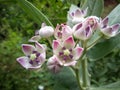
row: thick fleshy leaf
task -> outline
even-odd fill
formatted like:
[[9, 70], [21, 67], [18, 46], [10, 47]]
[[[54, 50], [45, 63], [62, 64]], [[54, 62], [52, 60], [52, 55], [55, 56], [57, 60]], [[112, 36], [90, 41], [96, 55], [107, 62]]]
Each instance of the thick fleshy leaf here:
[[104, 41], [97, 44], [87, 52], [88, 59], [89, 58], [95, 60], [97, 60], [103, 57], [109, 53], [115, 48], [120, 45], [120, 34], [110, 39], [104, 40]]
[[113, 12], [109, 12], [111, 13], [107, 16], [109, 19], [109, 23], [108, 21], [109, 25], [111, 25], [115, 24], [120, 23], [120, 12], [119, 14], [120, 10], [120, 3], [117, 7], [116, 5], [116, 8], [111, 11]]
[[65, 46], [67, 48], [74, 48], [75, 44], [74, 40], [72, 36], [69, 37], [65, 40], [63, 44], [65, 44], [62, 46]]
[[31, 64], [29, 62], [29, 58], [27, 57], [23, 57], [25, 56], [17, 58], [17, 62], [19, 62], [23, 67], [27, 69], [31, 67]]
[[33, 18], [31, 19], [33, 19], [39, 24], [41, 24], [41, 22], [45, 22], [47, 25], [54, 26], [52, 24], [46, 16], [37, 8], [31, 3], [29, 1], [25, 0], [17, 0], [17, 1], [20, 5], [20, 7], [24, 9], [27, 14]]
[[30, 55], [35, 49], [35, 47], [31, 45], [27, 44], [22, 44], [22, 49], [25, 55]]
[[101, 14], [103, 10], [104, 5], [104, 1], [102, 0], [86, 0], [86, 1], [82, 7], [83, 9], [84, 7], [84, 9], [88, 7], [88, 8], [87, 12], [88, 10], [87, 15], [90, 16], [90, 15], [99, 16], [97, 17], [101, 16]]

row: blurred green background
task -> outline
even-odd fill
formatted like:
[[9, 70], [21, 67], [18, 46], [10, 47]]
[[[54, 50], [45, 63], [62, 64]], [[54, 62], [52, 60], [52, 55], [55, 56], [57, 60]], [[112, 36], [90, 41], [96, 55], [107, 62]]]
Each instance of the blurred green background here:
[[[34, 35], [34, 31], [40, 28], [42, 26], [40, 25], [39, 25], [34, 21], [32, 19], [27, 13], [23, 11], [17, 3], [16, 1], [12, 0], [0, 0], [0, 90], [38, 90], [38, 86], [41, 85], [45, 87], [45, 89], [43, 90], [70, 90], [67, 84], [62, 84], [65, 83], [71, 82], [63, 81], [62, 83], [62, 78], [60, 76], [61, 74], [57, 77], [52, 74], [45, 68], [43, 68], [40, 72], [38, 71], [32, 71], [26, 70], [19, 65], [16, 61], [16, 58], [23, 55], [21, 48], [21, 44], [24, 43], [28, 43], [28, 39], [32, 37]], [[114, 82], [120, 80], [120, 47], [119, 49], [117, 48], [108, 55], [101, 59], [102, 60], [94, 61], [89, 61], [90, 63], [89, 67], [89, 71], [91, 75], [92, 85], [97, 86], [106, 85], [106, 84]], [[55, 25], [58, 23], [65, 23], [66, 21], [67, 11], [68, 11], [71, 4], [74, 4], [78, 6], [80, 5], [79, 0], [27, 0], [31, 2], [38, 8], [49, 18], [51, 22]], [[105, 5], [102, 17], [105, 17], [113, 8], [119, 4], [119, 0], [103, 0], [105, 1], [104, 5]], [[57, 80], [60, 81], [58, 84], [56, 84]]]

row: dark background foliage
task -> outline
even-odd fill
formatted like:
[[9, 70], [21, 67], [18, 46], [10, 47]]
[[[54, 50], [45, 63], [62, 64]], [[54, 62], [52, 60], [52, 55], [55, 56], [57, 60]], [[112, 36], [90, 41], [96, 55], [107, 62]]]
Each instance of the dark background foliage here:
[[[72, 82], [75, 83], [72, 87], [76, 87], [76, 81], [70, 77], [74, 77], [70, 75], [71, 73], [68, 69], [69, 74], [65, 73], [63, 68], [64, 76], [66, 77], [63, 77], [63, 73], [61, 73], [57, 76], [52, 74], [45, 68], [42, 68], [39, 73], [39, 71], [32, 71], [26, 70], [19, 65], [16, 61], [16, 58], [23, 55], [21, 48], [21, 44], [24, 43], [28, 43], [28, 39], [34, 35], [34, 31], [40, 28], [42, 26], [40, 25], [39, 25], [30, 18], [28, 14], [24, 12], [14, 0], [0, 0], [0, 90], [37, 90], [38, 86], [39, 85], [43, 85], [45, 88], [45, 90], [69, 90], [70, 86]], [[95, 61], [89, 61], [90, 63], [89, 67], [89, 71], [91, 75], [92, 82], [92, 85], [97, 86], [106, 85], [106, 84], [114, 82], [120, 80], [120, 47], [117, 47], [116, 49], [103, 58], [99, 60]], [[45, 14], [53, 23], [55, 25], [58, 23], [65, 23], [66, 21], [67, 11], [68, 11], [71, 4], [72, 3], [78, 6], [80, 6], [80, 4], [79, 0], [28, 0], [31, 2]], [[101, 17], [105, 17], [119, 2], [119, 0], [104, 0], [105, 2], [105, 6], [104, 11]], [[75, 90], [74, 88], [71, 90]], [[69, 82], [72, 81], [71, 83]]]

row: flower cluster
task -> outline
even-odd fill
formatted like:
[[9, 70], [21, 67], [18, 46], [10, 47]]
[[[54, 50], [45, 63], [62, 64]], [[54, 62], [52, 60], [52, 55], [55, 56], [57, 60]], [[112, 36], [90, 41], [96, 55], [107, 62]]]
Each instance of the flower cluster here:
[[[106, 18], [102, 20], [102, 19], [96, 16], [88, 16], [87, 18], [87, 8], [86, 10], [82, 10], [78, 8], [77, 8], [73, 10], [70, 9], [69, 13], [68, 11], [68, 23], [66, 24], [58, 24], [55, 29], [51, 26], [44, 25], [46, 24], [44, 23], [42, 24], [40, 30], [36, 31], [36, 34], [28, 41], [36, 43], [35, 44], [35, 46], [28, 44], [24, 44], [22, 45], [22, 49], [25, 55], [26, 56], [24, 56], [17, 58], [17, 60], [24, 68], [29, 69], [37, 69], [41, 67], [46, 61], [47, 63], [47, 67], [53, 72], [59, 72], [62, 67], [65, 66], [74, 66], [79, 62], [82, 55], [85, 49], [85, 47], [83, 47], [82, 42], [88, 42], [91, 38], [93, 34], [97, 31], [99, 31], [102, 36], [104, 36], [108, 38], [112, 37], [118, 34], [119, 32], [120, 24], [115, 24], [111, 26], [108, 25], [108, 21], [109, 19], [107, 16]], [[39, 39], [40, 41], [43, 37], [44, 38], [48, 39], [52, 37], [53, 38], [54, 36], [54, 40], [50, 41], [52, 42], [51, 45], [52, 47], [51, 51], [53, 52], [53, 55], [47, 59], [46, 58], [46, 51], [47, 49], [45, 45], [39, 43]]]

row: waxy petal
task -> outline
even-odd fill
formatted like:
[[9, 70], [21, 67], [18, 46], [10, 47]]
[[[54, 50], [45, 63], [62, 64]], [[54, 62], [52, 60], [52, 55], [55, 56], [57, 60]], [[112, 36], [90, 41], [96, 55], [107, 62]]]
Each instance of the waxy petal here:
[[65, 25], [62, 29], [62, 39], [64, 40], [68, 38], [68, 37], [72, 35], [73, 31], [69, 26]]
[[83, 24], [81, 23], [78, 24], [73, 27], [74, 32], [75, 31], [80, 30], [82, 28]]
[[42, 38], [38, 35], [35, 35], [37, 36], [33, 36], [30, 40], [29, 38], [29, 42], [35, 42], [40, 40]]
[[31, 45], [27, 44], [22, 44], [22, 49], [25, 55], [30, 55], [35, 49], [35, 47]]
[[52, 45], [54, 54], [59, 54], [59, 50], [62, 48], [59, 41], [57, 40], [53, 40], [53, 44]]
[[107, 17], [103, 19], [101, 27], [103, 28], [107, 27], [109, 18]]
[[39, 55], [37, 59], [39, 61], [39, 65], [40, 63], [42, 65], [45, 61], [46, 54], [44, 53], [43, 53]]
[[81, 18], [82, 14], [83, 14], [80, 9], [77, 9], [74, 14], [75, 17], [77, 17]]
[[109, 37], [112, 37], [113, 36], [112, 32], [114, 31], [111, 30], [114, 30], [110, 27], [106, 28], [105, 28], [100, 31], [105, 35]]
[[35, 44], [37, 51], [41, 53], [45, 52], [45, 48], [43, 47], [44, 46], [39, 43], [40, 42], [35, 42]]
[[113, 30], [114, 31], [118, 31], [120, 27], [120, 24], [116, 24], [111, 26]]
[[75, 44], [74, 40], [72, 36], [69, 37], [64, 41], [63, 46], [64, 46], [69, 49], [70, 48], [74, 48]]
[[64, 63], [63, 67], [64, 66], [76, 66], [74, 65], [78, 62], [76, 61], [72, 61], [67, 63]]
[[78, 60], [83, 53], [83, 49], [84, 50], [82, 47], [78, 47], [78, 45], [74, 50], [74, 60]]
[[59, 72], [61, 68], [61, 66], [58, 61], [58, 59], [55, 55], [53, 56], [48, 59], [47, 65], [50, 70], [55, 73]]
[[23, 57], [25, 56], [17, 58], [17, 62], [19, 62], [24, 68], [28, 69], [32, 66], [31, 65], [29, 62], [29, 58], [27, 57]]

